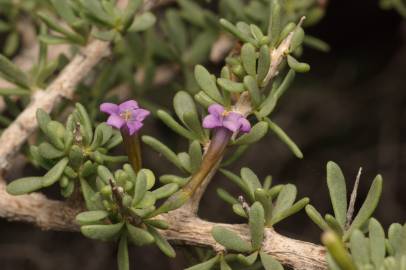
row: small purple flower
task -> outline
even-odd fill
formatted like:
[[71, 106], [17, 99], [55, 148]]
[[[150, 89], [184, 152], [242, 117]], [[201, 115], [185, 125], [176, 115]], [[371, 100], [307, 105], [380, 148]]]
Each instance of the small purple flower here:
[[143, 125], [143, 120], [151, 113], [147, 110], [139, 108], [138, 103], [134, 100], [128, 100], [118, 105], [111, 103], [104, 103], [100, 105], [100, 111], [110, 114], [110, 115], [107, 121], [107, 124], [118, 129], [127, 128], [129, 135], [135, 134]]
[[240, 131], [245, 133], [250, 131], [251, 127], [250, 122], [241, 114], [236, 112], [230, 111], [226, 111], [223, 106], [218, 104], [214, 104], [208, 107], [209, 114], [203, 120], [203, 127], [209, 129], [220, 127], [224, 127], [234, 133]]

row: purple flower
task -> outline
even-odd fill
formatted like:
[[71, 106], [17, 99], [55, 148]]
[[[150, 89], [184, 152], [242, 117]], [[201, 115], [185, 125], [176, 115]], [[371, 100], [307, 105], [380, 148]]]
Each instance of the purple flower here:
[[134, 100], [128, 100], [118, 105], [111, 103], [104, 103], [100, 105], [100, 111], [110, 114], [110, 115], [107, 121], [107, 124], [118, 129], [127, 128], [129, 135], [135, 134], [143, 125], [143, 120], [151, 113], [147, 110], [139, 108], [138, 103]]
[[249, 132], [251, 128], [250, 122], [241, 114], [236, 112], [230, 111], [226, 111], [223, 106], [217, 104], [213, 104], [208, 108], [209, 114], [203, 120], [203, 127], [206, 128], [211, 129], [219, 127], [224, 127], [234, 133], [239, 131], [244, 132]]

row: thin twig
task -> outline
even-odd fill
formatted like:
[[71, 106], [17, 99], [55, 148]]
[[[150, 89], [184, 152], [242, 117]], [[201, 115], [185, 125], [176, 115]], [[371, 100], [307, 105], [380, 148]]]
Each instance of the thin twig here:
[[101, 59], [109, 54], [109, 43], [97, 40], [90, 43], [82, 52], [77, 54], [61, 73], [49, 86], [46, 90], [38, 90], [33, 94], [31, 103], [27, 107], [16, 119], [2, 134], [0, 138], [0, 145], [3, 145], [0, 149], [0, 171], [7, 170], [14, 155], [18, 152], [22, 145], [27, 139], [37, 128], [38, 124], [35, 118], [36, 112], [39, 109], [49, 112], [58, 104], [62, 97], [70, 98], [72, 97], [77, 85]]
[[358, 172], [356, 178], [353, 189], [351, 194], [349, 206], [347, 212], [347, 216], [346, 220], [347, 220], [345, 227], [346, 228], [348, 229], [352, 221], [357, 194], [359, 183], [362, 171], [362, 167], [360, 167]]
[[[35, 193], [29, 195], [13, 196], [9, 195], [5, 189], [5, 184], [0, 182], [0, 216], [12, 221], [19, 221], [31, 223], [45, 230], [74, 231], [79, 231], [79, 226], [73, 220], [79, 210], [74, 208], [63, 202], [50, 200], [41, 194]], [[249, 233], [247, 225], [243, 224], [222, 224], [205, 221], [195, 216], [194, 214], [183, 209], [179, 209], [157, 217], [168, 222], [171, 228], [161, 231], [165, 238], [187, 245], [211, 247], [215, 249], [219, 249], [219, 244], [211, 237], [211, 231], [214, 226], [224, 226], [236, 232], [244, 239], [248, 239]], [[292, 267], [297, 270], [326, 270], [325, 252], [323, 247], [310, 243], [293, 239], [280, 235], [272, 229], [266, 229], [266, 237], [263, 244], [263, 251], [274, 256], [278, 260], [284, 264]]]
[[[0, 138], [0, 145], [3, 145], [0, 149], [0, 172], [2, 172], [10, 166], [10, 162], [13, 157], [19, 150], [28, 137], [37, 129], [38, 125], [35, 116], [37, 110], [42, 109], [48, 113], [58, 104], [62, 97], [71, 99], [78, 83], [87, 75], [100, 60], [110, 54], [109, 42], [95, 40], [85, 47], [81, 52], [77, 54], [56, 79], [50, 84], [46, 90], [38, 90], [32, 96], [31, 102], [28, 106], [2, 134]], [[151, 1], [146, 0], [144, 3], [144, 11], [156, 7], [150, 4]], [[124, 3], [128, 0], [120, 0], [118, 4]]]

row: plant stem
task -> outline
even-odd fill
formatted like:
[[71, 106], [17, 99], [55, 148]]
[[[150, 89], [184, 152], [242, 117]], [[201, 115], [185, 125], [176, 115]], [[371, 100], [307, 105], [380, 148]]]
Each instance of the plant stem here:
[[142, 167], [142, 163], [141, 150], [139, 136], [136, 134], [130, 135], [127, 129], [123, 128], [122, 130], [121, 128], [121, 134], [123, 138], [123, 142], [129, 161], [129, 162], [135, 171], [136, 172], [138, 172]]
[[224, 152], [233, 133], [225, 128], [219, 128], [215, 130], [215, 131], [207, 151], [203, 159], [199, 169], [193, 174], [189, 182], [181, 189], [168, 198], [157, 210], [150, 214], [151, 217], [156, 215], [174, 210], [184, 205], [192, 196], [196, 191], [200, 185], [204, 182], [205, 178], [215, 169], [218, 163], [223, 156]]
[[191, 180], [182, 188], [191, 195], [192, 195], [200, 185], [207, 175], [211, 172], [214, 167], [223, 156], [225, 150], [232, 135], [232, 132], [225, 128], [216, 129], [207, 151], [203, 159], [199, 169], [192, 175]]

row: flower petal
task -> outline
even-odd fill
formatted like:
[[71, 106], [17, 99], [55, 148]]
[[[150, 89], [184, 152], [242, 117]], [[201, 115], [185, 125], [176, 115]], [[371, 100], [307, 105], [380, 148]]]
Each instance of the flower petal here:
[[119, 105], [118, 104], [120, 112], [128, 110], [134, 110], [139, 108], [138, 103], [134, 100], [129, 100], [124, 102]]
[[219, 118], [212, 115], [207, 115], [203, 120], [202, 126], [207, 129], [211, 129], [217, 127], [221, 127], [222, 125], [222, 123], [220, 119]]
[[245, 118], [243, 117], [239, 119], [239, 123], [241, 124], [240, 129], [240, 131], [246, 133], [250, 131], [251, 130], [251, 126], [250, 122]]
[[126, 125], [128, 129], [129, 135], [132, 135], [136, 133], [143, 125], [141, 122], [135, 121], [130, 121], [132, 122], [127, 122]]
[[223, 126], [230, 130], [230, 131], [235, 132], [239, 131], [241, 124], [239, 121], [242, 117], [242, 115], [234, 112], [230, 112], [229, 114], [225, 116], [223, 122]]
[[211, 115], [217, 116], [221, 116], [224, 111], [225, 111], [224, 107], [218, 104], [213, 104], [209, 106], [208, 110]]
[[113, 103], [102, 103], [100, 106], [100, 111], [105, 113], [112, 114], [118, 114], [119, 112], [119, 106]]
[[107, 120], [107, 124], [116, 128], [119, 129], [125, 124], [125, 120], [119, 116], [115, 114], [111, 114]]
[[150, 112], [148, 110], [142, 109], [138, 109], [133, 112], [133, 119], [137, 121], [142, 122], [149, 114], [150, 116]]

